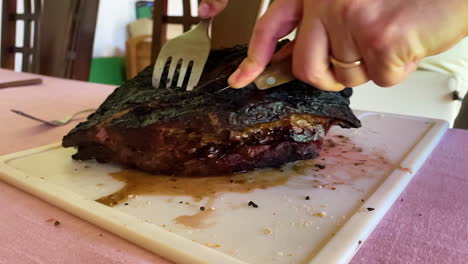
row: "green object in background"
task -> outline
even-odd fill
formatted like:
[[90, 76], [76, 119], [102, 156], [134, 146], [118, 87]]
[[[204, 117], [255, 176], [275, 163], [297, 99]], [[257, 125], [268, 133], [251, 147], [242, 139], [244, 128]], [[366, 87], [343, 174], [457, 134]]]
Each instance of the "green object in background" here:
[[89, 82], [105, 84], [114, 85], [120, 85], [124, 82], [126, 78], [125, 67], [125, 57], [101, 57], [99, 58], [94, 58], [92, 59]]
[[140, 1], [136, 2], [136, 17], [137, 19], [146, 18], [152, 19], [153, 17], [153, 1]]

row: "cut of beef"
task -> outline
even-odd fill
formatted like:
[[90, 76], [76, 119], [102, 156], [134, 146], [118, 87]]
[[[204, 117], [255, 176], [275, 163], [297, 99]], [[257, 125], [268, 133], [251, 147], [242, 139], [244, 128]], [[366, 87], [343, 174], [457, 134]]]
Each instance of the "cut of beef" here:
[[296, 80], [277, 87], [262, 91], [250, 86], [239, 90], [231, 89], [219, 91], [226, 86], [226, 79], [236, 68], [246, 54], [246, 47], [234, 47], [234, 48], [212, 51], [210, 55], [198, 88], [190, 92], [178, 87], [154, 89], [151, 84], [152, 67], [147, 68], [133, 79], [126, 82], [109, 96], [96, 112], [89, 116], [86, 122], [81, 123], [66, 135], [63, 140], [63, 147], [77, 147], [78, 151], [72, 158], [81, 160], [94, 159], [100, 162], [113, 162], [154, 173], [185, 176], [200, 176], [232, 174], [267, 167], [278, 167], [290, 161], [314, 158], [318, 156], [323, 137], [332, 125], [338, 125], [344, 128], [360, 127], [360, 123], [349, 108], [349, 99], [346, 93], [322, 91]]

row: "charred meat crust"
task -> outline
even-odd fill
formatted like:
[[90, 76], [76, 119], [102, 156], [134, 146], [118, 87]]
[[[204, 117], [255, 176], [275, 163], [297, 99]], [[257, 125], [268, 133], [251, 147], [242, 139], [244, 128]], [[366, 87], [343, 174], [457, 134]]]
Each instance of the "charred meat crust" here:
[[349, 109], [349, 98], [345, 93], [322, 91], [296, 80], [271, 89], [261, 91], [252, 86], [237, 90], [233, 89], [219, 91], [226, 86], [226, 80], [245, 56], [246, 47], [235, 47], [230, 49], [216, 50], [211, 52], [198, 88], [190, 93], [179, 87], [154, 89], [151, 84], [152, 67], [148, 67], [133, 79], [128, 81], [114, 91], [88, 120], [78, 125], [63, 138], [63, 147], [78, 147], [78, 153], [74, 155], [74, 159], [95, 159], [102, 162], [115, 162], [157, 173], [184, 175], [211, 175], [235, 173], [265, 167], [277, 167], [287, 162], [302, 159], [309, 159], [317, 156], [323, 136], [330, 126], [337, 125], [345, 128], [360, 127], [360, 122]]

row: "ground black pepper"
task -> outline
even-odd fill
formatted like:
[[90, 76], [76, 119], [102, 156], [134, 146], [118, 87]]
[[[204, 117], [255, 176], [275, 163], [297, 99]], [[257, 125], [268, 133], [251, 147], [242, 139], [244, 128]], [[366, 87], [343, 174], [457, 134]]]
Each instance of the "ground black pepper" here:
[[253, 202], [254, 201], [249, 201], [248, 206], [251, 206], [255, 208], [258, 208], [258, 205]]
[[307, 196], [306, 195], [305, 200], [310, 200], [310, 198], [311, 197]]
[[374, 208], [369, 208], [371, 207], [367, 208], [368, 211], [372, 211], [376, 209]]
[[54, 226], [59, 226], [61, 223], [60, 222], [56, 220], [54, 223]]
[[203, 211], [205, 210], [205, 207], [201, 206], [203, 207], [200, 207], [200, 210]]

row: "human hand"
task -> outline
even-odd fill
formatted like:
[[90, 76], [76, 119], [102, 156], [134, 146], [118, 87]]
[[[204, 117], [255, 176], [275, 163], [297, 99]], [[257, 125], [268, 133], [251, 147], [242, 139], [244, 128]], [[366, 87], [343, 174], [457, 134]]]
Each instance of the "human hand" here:
[[[244, 87], [260, 74], [271, 60], [277, 41], [288, 34], [300, 24], [300, 29], [295, 40], [282, 51], [282, 57], [292, 53], [292, 66], [294, 75], [301, 80], [324, 90], [338, 91], [347, 86], [356, 86], [371, 80], [381, 86], [392, 86], [402, 81], [415, 70], [420, 59], [439, 53], [451, 47], [468, 34], [468, 0], [395, 0], [391, 1], [381, 0], [276, 0], [261, 19], [256, 24], [249, 47], [248, 56], [229, 79], [229, 84], [236, 88]], [[204, 14], [212, 16], [220, 12], [227, 4], [227, 0], [203, 0], [209, 6]], [[330, 65], [330, 55], [342, 62], [362, 61], [361, 65], [349, 69]]]

